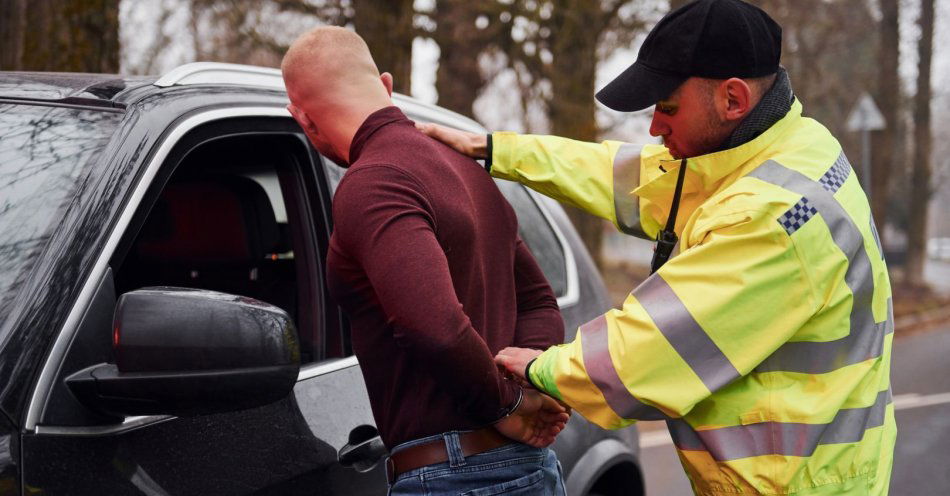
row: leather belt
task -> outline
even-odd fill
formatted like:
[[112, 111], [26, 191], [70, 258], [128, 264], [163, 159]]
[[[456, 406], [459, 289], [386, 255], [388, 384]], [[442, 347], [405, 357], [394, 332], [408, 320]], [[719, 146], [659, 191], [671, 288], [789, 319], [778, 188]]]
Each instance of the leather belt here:
[[[387, 460], [387, 475], [391, 484], [400, 474], [425, 466], [446, 462], [449, 458], [444, 438], [440, 438], [429, 442], [404, 449], [390, 456]], [[467, 457], [481, 453], [512, 443], [513, 441], [497, 432], [492, 426], [459, 434], [459, 440], [463, 455]]]

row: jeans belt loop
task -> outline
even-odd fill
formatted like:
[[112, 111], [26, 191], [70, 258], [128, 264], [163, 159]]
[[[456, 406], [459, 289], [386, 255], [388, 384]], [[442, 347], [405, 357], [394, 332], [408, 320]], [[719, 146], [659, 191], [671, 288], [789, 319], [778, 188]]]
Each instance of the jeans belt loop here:
[[462, 466], [466, 463], [458, 432], [456, 431], [451, 431], [445, 435], [444, 439], [449, 460], [448, 461], [450, 467], [454, 468]]

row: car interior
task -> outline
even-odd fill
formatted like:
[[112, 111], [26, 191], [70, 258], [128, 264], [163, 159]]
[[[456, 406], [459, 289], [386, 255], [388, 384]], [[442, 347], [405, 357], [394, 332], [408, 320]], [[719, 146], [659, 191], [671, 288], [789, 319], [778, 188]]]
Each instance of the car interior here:
[[[286, 311], [300, 328], [299, 268], [294, 255], [294, 228], [288, 217], [284, 192], [290, 181], [294, 161], [273, 151], [266, 139], [243, 136], [215, 140], [200, 146], [187, 154], [172, 175], [155, 202], [116, 275], [116, 288], [119, 293], [150, 286], [169, 286], [205, 289], [249, 297], [275, 305]], [[302, 361], [312, 360], [313, 343], [309, 332], [300, 332]]]

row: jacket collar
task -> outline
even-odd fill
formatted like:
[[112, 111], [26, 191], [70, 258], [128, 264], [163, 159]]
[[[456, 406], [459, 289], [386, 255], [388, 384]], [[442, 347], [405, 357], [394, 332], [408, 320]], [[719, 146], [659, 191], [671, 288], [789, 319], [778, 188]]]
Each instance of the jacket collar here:
[[[711, 192], [720, 188], [722, 179], [744, 166], [759, 153], [766, 149], [796, 123], [801, 119], [802, 104], [796, 99], [785, 116], [756, 138], [736, 147], [687, 159], [686, 186], [683, 191], [693, 192], [702, 191]], [[665, 150], [656, 158], [666, 171], [633, 191], [637, 195], [644, 198], [668, 196], [676, 184], [676, 177], [681, 161], [672, 159]]]

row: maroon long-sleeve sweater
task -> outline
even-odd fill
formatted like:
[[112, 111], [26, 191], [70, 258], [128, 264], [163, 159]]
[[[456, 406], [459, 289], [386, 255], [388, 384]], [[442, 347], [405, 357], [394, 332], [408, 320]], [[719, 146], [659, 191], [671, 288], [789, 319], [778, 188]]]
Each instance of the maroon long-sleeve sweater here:
[[552, 292], [533, 257], [518, 236], [516, 216], [484, 169], [478, 163], [419, 133], [399, 109], [389, 106], [370, 115], [355, 135], [350, 152], [351, 166], [339, 184], [333, 202], [334, 226], [327, 263], [328, 289], [350, 318], [353, 348], [360, 362], [375, 418], [384, 443], [391, 448], [402, 442], [447, 431], [477, 428], [500, 418], [515, 401], [518, 387], [502, 377], [493, 361], [494, 354], [508, 345], [543, 349], [563, 341], [563, 324]]

